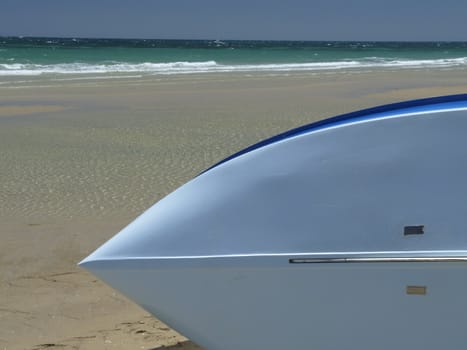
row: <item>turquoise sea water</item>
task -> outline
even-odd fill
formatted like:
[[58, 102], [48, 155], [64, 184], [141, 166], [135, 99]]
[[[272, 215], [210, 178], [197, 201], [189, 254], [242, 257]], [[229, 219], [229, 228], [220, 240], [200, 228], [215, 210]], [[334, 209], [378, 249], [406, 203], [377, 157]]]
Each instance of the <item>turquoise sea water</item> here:
[[285, 41], [230, 41], [208, 40], [138, 40], [116, 39], [40, 38], [0, 37], [0, 76], [24, 76], [51, 75], [55, 76], [78, 75], [91, 75], [96, 76], [128, 73], [144, 75], [157, 75], [226, 72], [283, 72], [306, 71], [364, 70], [403, 69], [467, 69], [467, 42], [307, 42]]

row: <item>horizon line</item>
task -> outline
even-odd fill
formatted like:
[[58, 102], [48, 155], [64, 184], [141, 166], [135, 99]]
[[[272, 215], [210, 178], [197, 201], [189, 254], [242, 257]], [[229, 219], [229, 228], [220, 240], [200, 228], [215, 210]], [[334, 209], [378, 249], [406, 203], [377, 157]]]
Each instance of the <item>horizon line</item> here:
[[335, 39], [328, 40], [324, 39], [254, 39], [210, 38], [169, 38], [119, 37], [75, 36], [57, 36], [23, 35], [0, 35], [0, 38], [36, 39], [65, 39], [88, 40], [147, 40], [154, 41], [158, 40], [175, 41], [215, 41], [238, 42], [250, 41], [265, 42], [308, 42], [312, 43], [329, 42], [337, 43], [341, 42], [362, 43], [439, 43], [467, 43], [467, 40], [363, 40], [351, 39], [353, 40]]

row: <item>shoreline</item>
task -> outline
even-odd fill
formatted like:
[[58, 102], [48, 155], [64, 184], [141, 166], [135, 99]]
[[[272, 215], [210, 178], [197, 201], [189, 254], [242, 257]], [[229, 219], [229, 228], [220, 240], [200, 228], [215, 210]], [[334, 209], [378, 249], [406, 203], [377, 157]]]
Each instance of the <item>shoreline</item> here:
[[361, 68], [326, 69], [295, 71], [257, 71], [245, 72], [241, 71], [223, 72], [201, 72], [179, 73], [167, 73], [125, 72], [103, 73], [72, 73], [68, 74], [48, 73], [33, 75], [4, 75], [0, 84], [0, 90], [37, 88], [72, 87], [99, 87], [119, 85], [126, 86], [169, 84], [176, 82], [203, 82], [227, 80], [232, 81], [251, 79], [259, 80], [266, 79], [318, 79], [333, 76], [339, 77], [352, 76], [371, 76], [396, 74], [419, 74], [434, 75], [467, 74], [467, 67], [461, 66], [457, 67], [414, 67]]
[[126, 349], [130, 348], [195, 350], [194, 345], [75, 265], [155, 202], [221, 159], [260, 140], [292, 128], [328, 117], [378, 105], [418, 98], [467, 92], [467, 70], [404, 70], [400, 71], [322, 74], [264, 75], [223, 74], [155, 77], [135, 81], [109, 79], [97, 82], [57, 82], [48, 87], [38, 87], [42, 82], [38, 78], [35, 84], [8, 88], [1, 84], [0, 123], [0, 235], [3, 243], [0, 247], [0, 269], [6, 272], [0, 276], [0, 323], [7, 326], [0, 329], [0, 349], [75, 349]]

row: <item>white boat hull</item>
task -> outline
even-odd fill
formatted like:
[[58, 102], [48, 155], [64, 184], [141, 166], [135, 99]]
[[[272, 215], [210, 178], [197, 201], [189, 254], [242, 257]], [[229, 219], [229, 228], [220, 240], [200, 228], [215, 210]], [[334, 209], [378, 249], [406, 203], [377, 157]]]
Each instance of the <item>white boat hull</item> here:
[[459, 349], [467, 345], [467, 105], [467, 95], [415, 101], [353, 113], [291, 131], [246, 149], [207, 170], [156, 204], [80, 264], [165, 322], [207, 350], [310, 349], [338, 350], [349, 348], [366, 350], [403, 349], [418, 350]]
[[[304, 349], [336, 350], [345, 348], [390, 350], [397, 349], [461, 349], [467, 344], [467, 264], [456, 262], [315, 263], [291, 264], [287, 256], [276, 257], [232, 258], [222, 261], [166, 261], [150, 260], [112, 263], [93, 271], [111, 285], [136, 301], [144, 308], [206, 349], [247, 350], [267, 349], [271, 350]], [[408, 294], [410, 287], [426, 288], [417, 294]]]

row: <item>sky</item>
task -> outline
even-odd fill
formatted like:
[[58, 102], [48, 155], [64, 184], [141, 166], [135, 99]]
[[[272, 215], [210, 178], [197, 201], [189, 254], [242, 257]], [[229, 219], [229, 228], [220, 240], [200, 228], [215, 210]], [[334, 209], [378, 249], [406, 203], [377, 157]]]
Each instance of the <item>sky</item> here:
[[35, 36], [58, 37], [181, 39], [304, 40], [406, 41], [467, 41], [467, 0], [273, 0], [68, 0], [0, 0], [0, 36]]

